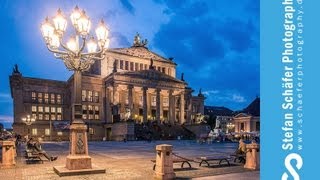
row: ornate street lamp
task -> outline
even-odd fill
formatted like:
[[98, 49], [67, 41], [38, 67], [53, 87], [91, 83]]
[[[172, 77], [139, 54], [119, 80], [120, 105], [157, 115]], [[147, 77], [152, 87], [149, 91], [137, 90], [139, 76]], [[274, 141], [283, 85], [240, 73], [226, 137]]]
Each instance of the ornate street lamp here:
[[41, 25], [41, 31], [47, 47], [49, 51], [53, 53], [56, 58], [61, 59], [69, 70], [74, 71], [73, 80], [74, 80], [72, 104], [72, 119], [70, 129], [70, 153], [67, 159], [66, 168], [70, 170], [84, 169], [88, 169], [92, 168], [91, 163], [91, 158], [88, 154], [87, 131], [86, 133], [87, 128], [82, 119], [81, 90], [81, 80], [82, 72], [89, 70], [90, 66], [97, 60], [103, 60], [105, 56], [105, 53], [109, 45], [109, 41], [108, 37], [109, 31], [102, 19], [95, 31], [97, 39], [90, 35], [91, 21], [83, 9], [82, 11], [76, 6], [70, 16], [71, 22], [74, 29], [74, 35], [70, 37], [68, 41], [64, 44], [63, 37], [67, 28], [67, 20], [60, 8], [57, 13], [51, 20], [47, 17]]
[[28, 130], [27, 139], [29, 139], [30, 130], [29, 127], [34, 121], [35, 123], [35, 119], [33, 118], [29, 115], [26, 115], [28, 116], [21, 119], [28, 127]]

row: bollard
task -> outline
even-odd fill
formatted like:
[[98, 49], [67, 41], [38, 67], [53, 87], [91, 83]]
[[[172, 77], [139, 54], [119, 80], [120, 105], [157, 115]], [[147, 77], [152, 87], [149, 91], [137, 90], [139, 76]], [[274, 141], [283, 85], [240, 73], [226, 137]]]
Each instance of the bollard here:
[[173, 179], [175, 178], [175, 174], [173, 170], [172, 151], [172, 145], [163, 144], [161, 145], [157, 145], [156, 148], [156, 166], [154, 174], [154, 178], [156, 179], [165, 180]]
[[15, 166], [15, 152], [16, 154], [15, 146], [15, 142], [13, 141], [3, 141], [1, 142], [2, 146], [2, 159], [1, 168], [9, 168]]
[[259, 149], [260, 151], [260, 145], [254, 142], [250, 143], [252, 144], [247, 144], [246, 147], [247, 151], [246, 156], [246, 162], [244, 166], [244, 168], [255, 170], [261, 169], [260, 168], [260, 154]]

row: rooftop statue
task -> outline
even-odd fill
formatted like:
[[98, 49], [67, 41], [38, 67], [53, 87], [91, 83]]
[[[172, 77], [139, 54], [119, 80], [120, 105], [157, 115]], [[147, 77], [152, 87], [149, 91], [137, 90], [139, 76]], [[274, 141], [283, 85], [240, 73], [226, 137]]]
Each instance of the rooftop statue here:
[[134, 38], [134, 41], [133, 46], [138, 47], [145, 47], [147, 45], [148, 41], [147, 39], [143, 40], [141, 40], [140, 35], [141, 34], [137, 33]]
[[13, 73], [19, 73], [20, 75], [20, 72], [18, 68], [18, 66], [19, 65], [15, 64], [13, 69]]

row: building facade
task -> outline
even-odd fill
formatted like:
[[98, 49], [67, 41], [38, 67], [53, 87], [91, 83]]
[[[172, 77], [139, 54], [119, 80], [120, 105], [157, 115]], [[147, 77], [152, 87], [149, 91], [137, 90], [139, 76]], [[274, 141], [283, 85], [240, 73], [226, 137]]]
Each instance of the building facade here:
[[[179, 80], [176, 76], [176, 68], [177, 64], [170, 58], [165, 58], [149, 50], [146, 46], [146, 41], [141, 41], [138, 33], [134, 39], [133, 46], [126, 48], [121, 48], [109, 49], [104, 60], [95, 62], [92, 66], [90, 70], [82, 75], [82, 114], [83, 119], [88, 126], [88, 130], [89, 140], [115, 139], [114, 135], [121, 135], [121, 132], [127, 132], [123, 136], [130, 134], [128, 131], [132, 131], [132, 126], [124, 125], [119, 126], [119, 123], [129, 122], [144, 123], [151, 121], [184, 124], [192, 124], [197, 114], [204, 114], [204, 96], [200, 93], [196, 96], [191, 95], [193, 91], [184, 80], [183, 74]], [[14, 109], [14, 122], [13, 127], [14, 131], [20, 134], [28, 134], [53, 140], [62, 139], [69, 139], [68, 127], [71, 119], [71, 103], [74, 97], [73, 93], [73, 75], [66, 81], [59, 81], [25, 77], [20, 72], [16, 66], [10, 78], [11, 94], [13, 99]], [[21, 119], [29, 115], [36, 120], [30, 125], [26, 125]], [[122, 127], [128, 128], [124, 131]]]

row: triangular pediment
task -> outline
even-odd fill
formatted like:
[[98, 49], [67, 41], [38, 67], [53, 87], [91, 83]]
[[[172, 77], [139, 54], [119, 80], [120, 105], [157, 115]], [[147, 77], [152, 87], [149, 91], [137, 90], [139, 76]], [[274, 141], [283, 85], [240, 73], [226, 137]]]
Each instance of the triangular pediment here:
[[109, 49], [109, 52], [113, 52], [123, 54], [130, 56], [132, 56], [147, 59], [151, 59], [160, 61], [164, 61], [173, 63], [172, 61], [161, 56], [156, 53], [153, 52], [148, 49], [149, 48], [143, 47], [139, 47], [131, 46], [133, 47], [125, 48], [119, 48]]
[[235, 116], [233, 117], [236, 118], [248, 117], [251, 116], [245, 113], [240, 113]]

